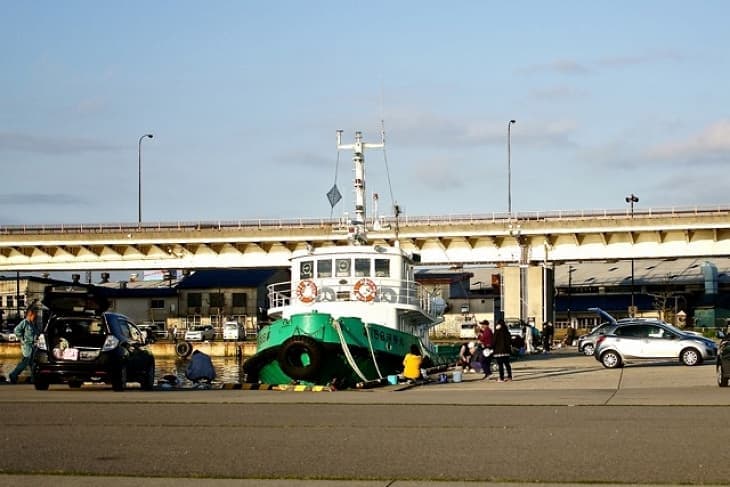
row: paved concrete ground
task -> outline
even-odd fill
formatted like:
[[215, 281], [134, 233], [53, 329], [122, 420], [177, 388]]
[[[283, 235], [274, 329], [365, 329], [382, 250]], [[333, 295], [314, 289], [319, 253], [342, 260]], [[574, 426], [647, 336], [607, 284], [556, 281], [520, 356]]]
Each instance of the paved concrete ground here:
[[[273, 487], [285, 485], [304, 487], [345, 485], [355, 487], [435, 485], [440, 486], [516, 485], [534, 483], [564, 486], [587, 482], [664, 485], [679, 483], [725, 484], [730, 475], [724, 427], [730, 420], [730, 390], [716, 387], [713, 364], [689, 368], [675, 364], [632, 365], [618, 370], [605, 370], [596, 360], [567, 350], [515, 361], [513, 383], [498, 383], [467, 374], [461, 383], [433, 384], [415, 387], [390, 386], [373, 390], [326, 392], [232, 391], [144, 391], [72, 390], [59, 385], [41, 393], [28, 386], [0, 386], [0, 405], [9, 420], [1, 437], [0, 473], [2, 485], [119, 485], [234, 485]], [[487, 447], [471, 446], [458, 455], [460, 442], [472, 431], [491, 440]], [[56, 459], [67, 446], [64, 439], [84, 447], [70, 449], [62, 464]], [[199, 467], [191, 471], [187, 455], [206, 457]], [[524, 453], [535, 459], [529, 469], [520, 467]], [[428, 449], [415, 457], [408, 453], [411, 444]], [[564, 455], [577, 459], [570, 469], [562, 465]], [[42, 457], [24, 464], [25, 451]], [[21, 420], [27, 413], [36, 418], [30, 425]], [[105, 434], [115, 439], [111, 445], [103, 439]], [[489, 478], [511, 482], [479, 482]], [[119, 476], [120, 464], [129, 476]], [[62, 475], [35, 475], [56, 471]], [[134, 460], [148, 451], [149, 458]]]

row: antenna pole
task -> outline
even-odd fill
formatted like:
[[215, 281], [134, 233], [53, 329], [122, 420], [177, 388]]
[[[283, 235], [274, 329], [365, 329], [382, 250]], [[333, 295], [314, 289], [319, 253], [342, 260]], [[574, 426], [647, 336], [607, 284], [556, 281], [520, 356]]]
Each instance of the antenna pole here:
[[355, 142], [352, 144], [342, 144], [342, 130], [337, 130], [337, 150], [353, 150], [353, 162], [355, 174], [354, 182], [355, 202], [355, 213], [351, 223], [350, 237], [354, 242], [363, 244], [366, 243], [366, 196], [365, 192], [364, 155], [365, 149], [378, 148], [384, 148], [384, 143], [375, 144], [362, 142], [362, 132], [358, 131], [355, 132]]

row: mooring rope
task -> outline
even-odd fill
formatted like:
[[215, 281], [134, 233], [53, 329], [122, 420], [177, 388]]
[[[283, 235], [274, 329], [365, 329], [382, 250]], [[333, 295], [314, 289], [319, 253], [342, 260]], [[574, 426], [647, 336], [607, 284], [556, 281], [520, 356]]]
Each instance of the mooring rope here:
[[332, 324], [338, 334], [341, 344], [343, 352], [349, 364], [355, 373], [359, 376], [362, 381], [367, 381], [366, 377], [361, 371], [355, 362], [350, 351], [339, 322], [338, 320], [333, 320]]
[[369, 331], [369, 324], [365, 323], [364, 325], [366, 332], [367, 337], [368, 339], [368, 343], [372, 359], [376, 369], [379, 378], [382, 379], [383, 377], [381, 373], [375, 356], [370, 334]]

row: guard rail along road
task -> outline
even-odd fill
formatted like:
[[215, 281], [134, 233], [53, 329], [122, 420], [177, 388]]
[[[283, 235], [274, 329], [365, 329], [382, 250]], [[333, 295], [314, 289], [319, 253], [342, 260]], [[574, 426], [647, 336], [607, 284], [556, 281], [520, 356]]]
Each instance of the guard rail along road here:
[[[626, 210], [597, 210], [502, 213], [413, 217], [403, 216], [397, 222], [390, 216], [368, 222], [375, 228], [368, 233], [371, 244], [399, 242], [404, 249], [419, 254], [423, 265], [538, 263], [589, 260], [730, 256], [730, 207], [634, 209], [633, 216]], [[334, 219], [285, 219], [158, 223], [118, 223], [0, 226], [0, 271], [97, 270], [286, 267], [291, 256], [295, 251], [340, 244], [347, 241], [349, 222], [346, 217]]]

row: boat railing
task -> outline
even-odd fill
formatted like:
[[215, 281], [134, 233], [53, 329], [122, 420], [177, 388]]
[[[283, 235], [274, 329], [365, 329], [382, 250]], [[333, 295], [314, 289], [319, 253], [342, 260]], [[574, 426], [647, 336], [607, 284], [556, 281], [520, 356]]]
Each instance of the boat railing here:
[[[358, 295], [356, 288], [361, 278], [357, 278], [350, 282], [343, 284], [337, 279], [319, 279], [313, 280], [316, 286], [317, 293], [312, 302], [342, 302], [363, 300], [376, 302], [418, 307], [428, 314], [437, 317], [443, 314], [445, 306], [444, 300], [436, 296], [419, 283], [411, 280], [402, 280], [383, 278], [369, 278], [376, 286], [376, 292], [372, 299], [364, 299], [362, 294]], [[293, 283], [288, 281], [267, 285], [269, 304], [270, 308], [279, 308], [290, 305], [297, 299], [296, 294], [300, 281]]]

